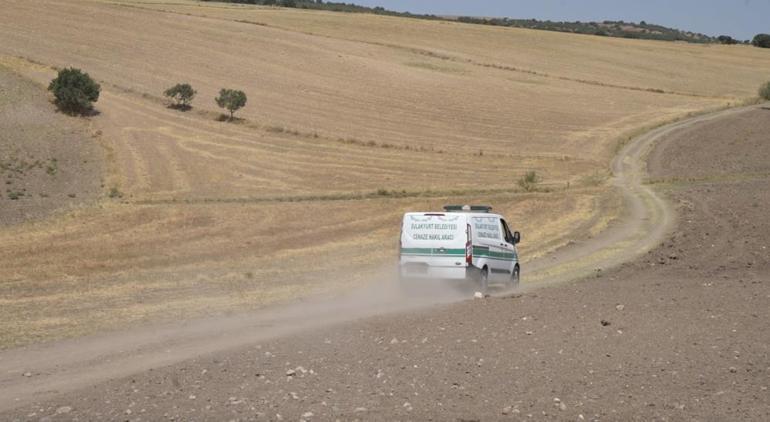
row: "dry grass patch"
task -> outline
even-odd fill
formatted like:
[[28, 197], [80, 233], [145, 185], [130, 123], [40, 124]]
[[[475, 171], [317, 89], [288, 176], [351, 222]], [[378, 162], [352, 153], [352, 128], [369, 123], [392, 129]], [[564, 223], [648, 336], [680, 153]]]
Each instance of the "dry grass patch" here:
[[[699, 45], [680, 43], [586, 36], [544, 31], [408, 19], [385, 16], [353, 14], [221, 4], [201, 4], [187, 1], [169, 2], [157, 0], [143, 3], [139, 7], [227, 20], [235, 19], [324, 36], [423, 52], [425, 56], [442, 57], [460, 62], [469, 60], [480, 65], [496, 65], [552, 77], [634, 88], [712, 96], [743, 97], [755, 95], [756, 87], [767, 78], [761, 74], [761, 69], [770, 66], [770, 58], [750, 46]], [[124, 4], [137, 4], [131, 0], [120, 0]]]
[[[521, 196], [502, 194], [484, 197], [380, 199], [376, 200], [245, 205], [172, 205], [161, 207], [112, 206], [104, 210], [85, 210], [64, 219], [31, 223], [0, 232], [0, 263], [8, 275], [0, 285], [0, 343], [4, 348], [50, 338], [69, 337], [130, 324], [240, 311], [372, 281], [371, 275], [392, 267], [397, 255], [398, 228], [403, 211], [437, 209], [453, 199], [468, 202], [493, 201], [528, 238], [522, 246], [523, 255], [529, 257], [567, 241], [571, 226], [587, 219], [596, 212], [593, 191], [558, 196], [537, 194]], [[551, 213], [533, 212], [545, 208]]]

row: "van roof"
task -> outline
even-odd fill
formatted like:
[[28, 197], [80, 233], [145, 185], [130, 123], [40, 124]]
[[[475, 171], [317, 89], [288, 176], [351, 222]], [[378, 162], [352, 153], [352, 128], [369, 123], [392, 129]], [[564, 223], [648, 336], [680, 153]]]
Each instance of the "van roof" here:
[[459, 212], [482, 213], [490, 213], [493, 207], [484, 205], [446, 205], [443, 209], [447, 212]]
[[405, 213], [405, 216], [411, 215], [426, 216], [441, 216], [458, 215], [474, 217], [498, 217], [502, 218], [502, 215], [486, 212], [450, 212], [435, 211], [431, 212], [411, 212]]

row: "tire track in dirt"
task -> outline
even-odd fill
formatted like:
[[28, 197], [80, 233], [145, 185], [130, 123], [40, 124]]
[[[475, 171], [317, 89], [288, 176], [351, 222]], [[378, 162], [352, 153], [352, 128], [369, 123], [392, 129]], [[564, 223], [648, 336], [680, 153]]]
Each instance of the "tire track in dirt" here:
[[[381, 281], [341, 297], [323, 298], [265, 310], [255, 314], [206, 319], [85, 338], [0, 353], [0, 386], [4, 393], [0, 398], [0, 411], [14, 408], [31, 401], [41, 400], [103, 381], [167, 365], [205, 354], [212, 353], [280, 336], [360, 318], [455, 302], [468, 297], [454, 292], [438, 291], [427, 300], [403, 297], [394, 284]], [[656, 141], [676, 131], [699, 123], [742, 112], [745, 108], [722, 111], [689, 119], [653, 130], [636, 138], [624, 147], [613, 162], [613, 185], [623, 193], [628, 209], [622, 219], [594, 238], [565, 247], [546, 257], [532, 261], [529, 265], [529, 288], [580, 278], [598, 267], [606, 268], [631, 259], [656, 246], [673, 225], [673, 213], [662, 197], [644, 184], [646, 155]]]

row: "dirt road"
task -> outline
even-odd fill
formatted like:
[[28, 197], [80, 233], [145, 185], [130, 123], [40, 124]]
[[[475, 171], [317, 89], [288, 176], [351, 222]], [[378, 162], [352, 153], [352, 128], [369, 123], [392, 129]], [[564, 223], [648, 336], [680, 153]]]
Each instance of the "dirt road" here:
[[625, 145], [613, 160], [611, 166], [613, 174], [612, 185], [623, 194], [625, 215], [611, 224], [609, 228], [593, 238], [575, 240], [576, 245], [558, 250], [540, 259], [526, 264], [527, 280], [532, 284], [539, 282], [555, 283], [572, 280], [614, 267], [646, 253], [661, 242], [664, 237], [671, 229], [675, 219], [674, 213], [661, 195], [644, 183], [647, 176], [647, 156], [655, 145], [661, 140], [676, 134], [691, 127], [741, 114], [753, 107], [726, 110], [694, 117], [656, 128], [632, 140]]
[[[769, 204], [766, 178], [733, 171], [727, 180], [682, 185], [671, 194], [680, 207], [680, 226], [662, 247], [614, 272], [601, 271], [594, 280], [519, 295], [451, 305], [343, 323], [348, 320], [426, 305], [415, 301], [394, 306], [398, 295], [385, 288], [338, 301], [334, 299], [256, 315], [198, 322], [8, 352], [0, 354], [0, 407], [9, 411], [2, 418], [34, 419], [59, 413], [61, 419], [158, 419], [166, 415], [186, 419], [299, 417], [310, 411], [318, 418], [364, 419], [493, 418], [514, 415], [569, 417], [676, 416], [720, 414], [756, 418], [767, 413], [768, 338], [764, 325], [767, 320], [767, 246], [763, 242], [770, 228], [761, 211]], [[681, 155], [684, 141], [705, 149], [732, 134], [697, 130], [749, 115], [747, 124], [767, 126], [767, 110], [750, 109], [697, 118], [641, 136], [622, 151], [626, 158], [617, 162], [618, 187], [629, 186], [629, 199], [654, 206], [631, 209], [629, 226], [618, 224], [611, 231], [633, 234], [637, 241], [619, 234], [602, 236], [564, 249], [561, 264], [595, 254], [589, 249], [613, 236], [631, 254], [665, 234], [671, 217], [650, 186], [642, 185], [642, 160], [654, 141], [667, 137], [657, 151], [676, 141]], [[714, 245], [703, 255], [705, 226]], [[727, 258], [750, 260], [750, 264], [729, 266]], [[689, 175], [667, 175], [668, 181], [679, 183]], [[686, 170], [714, 164], [695, 160]], [[455, 302], [459, 297], [447, 295], [436, 302]], [[718, 201], [714, 194], [728, 194], [730, 202]], [[659, 226], [649, 239], [639, 233]], [[752, 135], [762, 141], [765, 132], [756, 131]]]

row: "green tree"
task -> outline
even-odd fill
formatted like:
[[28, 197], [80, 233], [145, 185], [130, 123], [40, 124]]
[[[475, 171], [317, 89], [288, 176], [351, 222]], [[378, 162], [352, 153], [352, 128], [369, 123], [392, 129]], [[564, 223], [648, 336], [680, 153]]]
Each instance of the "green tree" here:
[[164, 94], [166, 97], [175, 102], [174, 107], [182, 110], [189, 109], [192, 101], [197, 93], [190, 84], [184, 83], [180, 83], [166, 90]]
[[230, 121], [232, 121], [234, 117], [234, 112], [246, 105], [247, 99], [246, 94], [242, 91], [239, 90], [225, 89], [224, 88], [220, 90], [219, 96], [215, 100], [218, 106], [221, 108], [227, 109], [230, 113]]
[[757, 34], [752, 41], [752, 45], [763, 48], [770, 48], [770, 34]]
[[725, 35], [721, 35], [716, 39], [722, 44], [733, 45], [738, 43], [739, 42], [730, 36]]
[[55, 98], [55, 103], [59, 109], [68, 114], [84, 114], [93, 109], [93, 103], [98, 100], [100, 92], [100, 85], [93, 80], [88, 74], [83, 72], [79, 69], [72, 68], [68, 68], [59, 71], [58, 76], [51, 81], [49, 85], [48, 90], [52, 92]]
[[770, 101], [770, 82], [767, 82], [761, 86], [759, 90], [759, 97], [765, 100]]

